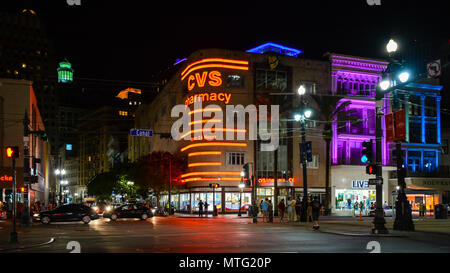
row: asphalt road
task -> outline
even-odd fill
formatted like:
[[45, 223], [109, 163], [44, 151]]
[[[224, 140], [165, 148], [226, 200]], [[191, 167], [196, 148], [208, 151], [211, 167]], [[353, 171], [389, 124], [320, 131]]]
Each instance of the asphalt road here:
[[37, 224], [30, 228], [19, 228], [19, 240], [30, 243], [46, 242], [52, 237], [56, 240], [50, 244], [42, 246], [15, 250], [7, 250], [1, 247], [6, 245], [11, 227], [4, 222], [0, 224], [0, 251], [5, 252], [22, 252], [67, 253], [74, 249], [67, 244], [78, 245], [81, 253], [212, 253], [363, 253], [369, 253], [373, 249], [368, 247], [368, 243], [372, 241], [379, 242], [381, 253], [450, 253], [450, 235], [416, 233], [406, 237], [388, 237], [346, 236], [324, 232], [333, 229], [333, 221], [321, 224], [321, 232], [312, 231], [311, 224], [298, 224], [262, 223], [253, 224], [250, 218], [225, 217], [209, 218], [183, 218], [172, 216], [170, 217], [154, 217], [144, 221], [131, 219], [120, 219], [114, 222], [107, 219], [96, 220], [86, 225], [82, 223], [60, 223], [47, 225]]

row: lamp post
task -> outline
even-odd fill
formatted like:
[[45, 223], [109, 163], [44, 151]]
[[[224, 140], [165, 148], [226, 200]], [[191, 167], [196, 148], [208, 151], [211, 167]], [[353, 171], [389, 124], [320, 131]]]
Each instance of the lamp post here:
[[62, 188], [61, 183], [59, 179], [60, 177], [58, 176], [64, 176], [66, 173], [65, 169], [56, 169], [55, 171], [57, 182], [58, 185], [59, 183], [59, 205], [61, 205], [62, 201]]
[[62, 203], [64, 204], [66, 200], [65, 201], [67, 194], [68, 190], [67, 190], [64, 188], [68, 185], [68, 181], [66, 180], [62, 180], [60, 183], [61, 186], [63, 186], [62, 197], [62, 201], [63, 201]]
[[[294, 117], [295, 120], [300, 122], [301, 128], [301, 137], [302, 141], [301, 146], [302, 147], [301, 152], [301, 160], [303, 175], [303, 195], [302, 204], [303, 208], [301, 212], [300, 222], [306, 222], [307, 218], [306, 210], [307, 206], [308, 191], [307, 182], [307, 176], [306, 141], [305, 118], [310, 118], [312, 114], [312, 110], [306, 109], [306, 102], [302, 99], [302, 114], [296, 114]], [[303, 85], [299, 86], [298, 93], [302, 97], [305, 93], [305, 89]]]
[[129, 186], [130, 190], [130, 199], [131, 199], [133, 191], [133, 188], [134, 182], [130, 181], [128, 181], [127, 184]]
[[[407, 199], [405, 192], [406, 187], [405, 178], [406, 172], [403, 166], [402, 149], [401, 150], [402, 140], [397, 140], [396, 143], [397, 179], [398, 183], [397, 190], [397, 199], [395, 205], [395, 215], [394, 230], [400, 230], [413, 231], [415, 228], [412, 219], [412, 213], [410, 209], [410, 205]], [[389, 78], [384, 81], [384, 85], [379, 87], [386, 91], [390, 86], [392, 81], [391, 77], [392, 67], [392, 63], [402, 66], [403, 65], [391, 56], [396, 52], [398, 47], [396, 42], [391, 38], [386, 47], [389, 57], [389, 63], [386, 71], [388, 74]], [[409, 80], [410, 76], [407, 71], [398, 72], [398, 78], [401, 83], [405, 83]], [[396, 111], [400, 109], [398, 102], [398, 96], [397, 91], [394, 91], [394, 98], [393, 111]]]

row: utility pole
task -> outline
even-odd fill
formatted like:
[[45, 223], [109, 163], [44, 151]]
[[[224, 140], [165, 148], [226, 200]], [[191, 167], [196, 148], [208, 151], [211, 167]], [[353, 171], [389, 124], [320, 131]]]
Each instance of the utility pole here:
[[169, 158], [169, 192], [168, 196], [169, 208], [169, 215], [173, 214], [172, 213], [171, 196], [171, 158]]
[[12, 220], [13, 224], [13, 230], [10, 235], [10, 238], [9, 243], [16, 244], [14, 243], [18, 243], [18, 235], [16, 229], [16, 215], [17, 199], [16, 194], [17, 190], [16, 183], [16, 173], [15, 162], [15, 158], [14, 156], [12, 160], [13, 176], [13, 206], [12, 210], [13, 218]]
[[[278, 180], [278, 150], [280, 149], [276, 148], [278, 149], [274, 151], [274, 199], [273, 204], [274, 216], [278, 216]], [[285, 182], [287, 182], [286, 180]]]
[[303, 176], [303, 191], [302, 208], [300, 220], [302, 222], [306, 222], [307, 220], [307, 213], [306, 209], [308, 205], [307, 202], [308, 195], [307, 180], [307, 169], [306, 148], [306, 137], [305, 122], [304, 117], [300, 120], [301, 126], [301, 135], [302, 139], [301, 148], [302, 146], [301, 153], [301, 160]]

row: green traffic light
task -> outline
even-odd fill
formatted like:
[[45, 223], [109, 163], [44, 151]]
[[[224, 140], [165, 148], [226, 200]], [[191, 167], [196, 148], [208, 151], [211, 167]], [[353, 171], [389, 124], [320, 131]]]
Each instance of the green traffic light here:
[[361, 158], [361, 162], [366, 163], [368, 161], [368, 157], [365, 155], [364, 154]]

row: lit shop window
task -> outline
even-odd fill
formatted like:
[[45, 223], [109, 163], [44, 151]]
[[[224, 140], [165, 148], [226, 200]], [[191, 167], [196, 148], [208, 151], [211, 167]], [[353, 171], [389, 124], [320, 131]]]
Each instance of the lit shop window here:
[[256, 88], [259, 90], [275, 90], [284, 91], [287, 87], [287, 73], [282, 71], [263, 70], [257, 69], [256, 72]]
[[245, 153], [243, 152], [230, 152], [228, 153], [227, 154], [227, 165], [244, 165], [245, 163]]
[[119, 111], [119, 115], [122, 116], [128, 116], [128, 112], [126, 111]]

